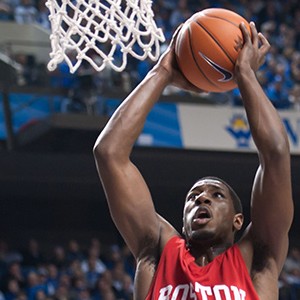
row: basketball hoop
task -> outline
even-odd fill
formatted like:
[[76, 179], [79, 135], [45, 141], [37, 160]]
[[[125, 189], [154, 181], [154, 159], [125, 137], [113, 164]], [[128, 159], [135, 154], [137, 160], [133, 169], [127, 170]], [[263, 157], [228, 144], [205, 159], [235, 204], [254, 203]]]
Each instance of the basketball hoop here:
[[127, 55], [129, 54], [139, 60], [145, 60], [148, 56], [151, 60], [156, 61], [160, 54], [160, 42], [164, 42], [165, 38], [161, 29], [156, 26], [152, 9], [152, 0], [48, 0], [46, 3], [50, 13], [49, 19], [51, 23], [52, 34], [50, 35], [51, 47], [50, 60], [48, 64], [48, 69], [52, 71], [56, 69], [58, 64], [64, 61], [68, 64], [71, 73], [75, 72], [84, 60], [88, 62], [96, 71], [101, 71], [109, 65], [115, 71], [120, 72], [124, 70], [127, 64]]

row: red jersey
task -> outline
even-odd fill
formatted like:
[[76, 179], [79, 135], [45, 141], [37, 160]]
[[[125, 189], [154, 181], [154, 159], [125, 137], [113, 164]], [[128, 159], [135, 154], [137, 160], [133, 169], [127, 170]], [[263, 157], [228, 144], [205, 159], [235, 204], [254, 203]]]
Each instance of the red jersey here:
[[246, 266], [238, 246], [235, 244], [224, 252], [216, 257], [213, 261], [202, 267], [196, 264], [194, 258], [186, 247], [185, 240], [179, 237], [175, 236], [168, 241], [163, 251], [151, 286], [147, 296], [146, 300], [238, 300], [260, 300], [255, 290]]

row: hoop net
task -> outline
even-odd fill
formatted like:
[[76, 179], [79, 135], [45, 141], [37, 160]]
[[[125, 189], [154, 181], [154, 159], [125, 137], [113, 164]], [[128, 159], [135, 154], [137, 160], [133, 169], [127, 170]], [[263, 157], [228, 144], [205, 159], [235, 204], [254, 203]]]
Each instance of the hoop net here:
[[160, 43], [165, 41], [164, 35], [161, 29], [157, 28], [154, 18], [151, 0], [49, 0], [45, 3], [49, 10], [52, 34], [50, 35], [51, 47], [50, 60], [48, 64], [48, 69], [52, 71], [56, 69], [58, 64], [65, 60], [73, 74], [79, 67], [84, 59], [97, 71], [102, 71], [105, 67], [109, 66], [116, 71], [120, 72], [124, 70], [127, 64], [127, 55], [129, 54], [139, 60], [144, 60], [148, 57], [153, 61], [157, 60], [160, 54]]

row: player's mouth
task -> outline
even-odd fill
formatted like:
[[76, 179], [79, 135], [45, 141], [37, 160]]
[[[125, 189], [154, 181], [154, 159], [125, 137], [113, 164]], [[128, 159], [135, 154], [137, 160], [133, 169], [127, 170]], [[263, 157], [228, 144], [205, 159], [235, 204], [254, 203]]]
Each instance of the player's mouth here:
[[200, 207], [196, 212], [194, 217], [193, 219], [193, 223], [198, 225], [202, 225], [206, 224], [212, 219], [212, 215], [209, 209], [205, 207]]

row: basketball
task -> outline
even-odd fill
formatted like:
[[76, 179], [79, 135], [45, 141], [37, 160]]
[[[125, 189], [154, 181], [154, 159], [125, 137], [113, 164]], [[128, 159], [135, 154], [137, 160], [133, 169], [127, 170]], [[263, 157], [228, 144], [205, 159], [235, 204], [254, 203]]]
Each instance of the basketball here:
[[218, 8], [210, 8], [201, 11], [195, 14], [184, 23], [177, 37], [175, 48], [176, 58], [180, 69], [186, 78], [194, 85], [207, 92], [225, 92], [234, 89], [236, 85], [234, 78], [234, 68], [238, 53], [243, 44], [243, 37], [242, 32], [239, 27], [240, 23], [244, 22], [250, 33], [250, 25], [242, 16], [230, 10]]

